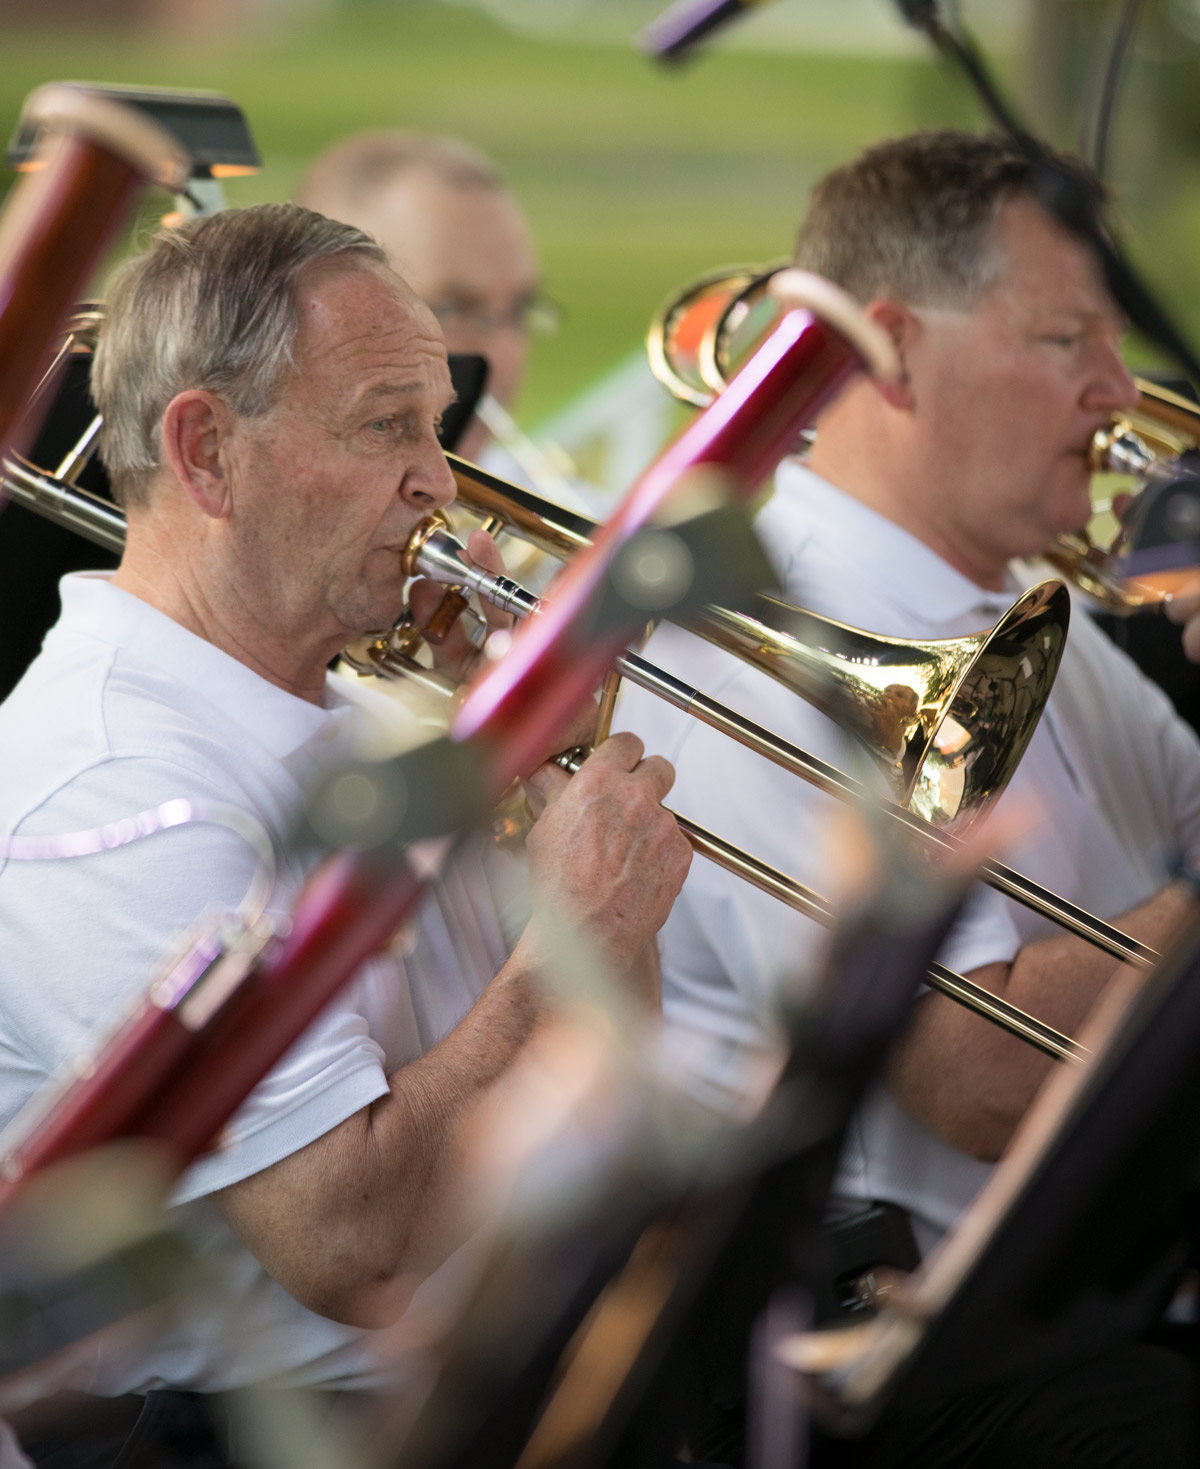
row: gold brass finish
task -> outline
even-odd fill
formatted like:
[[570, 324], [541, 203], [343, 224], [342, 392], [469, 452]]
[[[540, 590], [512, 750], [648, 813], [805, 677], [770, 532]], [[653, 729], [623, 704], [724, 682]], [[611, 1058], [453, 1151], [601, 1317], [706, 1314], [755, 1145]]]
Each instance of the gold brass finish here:
[[731, 370], [731, 341], [753, 308], [766, 294], [772, 278], [788, 265], [785, 260], [768, 264], [729, 267], [704, 274], [669, 297], [654, 314], [647, 332], [646, 351], [651, 372], [679, 400], [699, 408], [707, 407], [725, 387]]
[[[462, 543], [436, 524], [417, 528], [408, 550], [412, 572], [444, 580], [457, 577], [461, 565], [464, 581], [482, 597], [525, 619], [538, 614], [540, 601], [504, 577], [487, 574], [454, 559], [462, 552]], [[824, 925], [834, 921], [833, 910], [824, 897], [673, 811], [672, 815], [696, 852]], [[1089, 1053], [1069, 1038], [955, 972], [934, 963], [927, 972], [929, 985], [1058, 1060], [1081, 1060]], [[754, 748], [760, 748], [746, 737], [746, 731], [768, 734], [702, 696], [630, 651], [617, 659], [617, 669], [626, 678], [713, 723]], [[1066, 592], [1058, 582], [1028, 593], [1018, 604], [1007, 636], [1015, 643], [1019, 641], [1018, 626], [1032, 614], [1053, 624], [1063, 614]], [[569, 772], [576, 771], [584, 751], [570, 751], [556, 757], [556, 763]], [[1021, 657], [1033, 668], [1040, 660], [1032, 639], [1026, 638], [1027, 650]], [[502, 825], [506, 839], [513, 834], [512, 812], [506, 812]], [[718, 718], [699, 712], [701, 702], [708, 703]], [[1049, 653], [1051, 679], [1058, 655]]]
[[[879, 807], [879, 798], [856, 780], [669, 675], [660, 674], [652, 691], [833, 797], [848, 803]], [[449, 460], [459, 488], [459, 497], [467, 506], [474, 503], [479, 485], [482, 493], [481, 507], [505, 520], [507, 530], [539, 549], [559, 555], [569, 554], [560, 546], [584, 544], [596, 531], [596, 523], [558, 507], [450, 455]], [[1159, 953], [1068, 900], [1044, 888], [1001, 862], [987, 859], [980, 870], [983, 882], [1121, 961], [1146, 969], [1159, 959]], [[883, 801], [883, 810], [929, 851], [945, 854], [959, 850], [959, 840], [949, 830], [941, 830], [901, 804]], [[654, 671], [644, 660], [629, 654], [623, 663], [638, 665], [643, 687]], [[504, 496], [511, 491], [512, 513], [505, 512]]]
[[[946, 854], [959, 850], [957, 839], [896, 802], [883, 802], [858, 781], [667, 675], [654, 690], [689, 714], [723, 732], [834, 798], [853, 804], [880, 806], [928, 851]], [[561, 555], [589, 541], [596, 523], [554, 505], [448, 454], [462, 500], [504, 520], [506, 529], [539, 549]], [[1045, 889], [1003, 863], [987, 859], [980, 870], [983, 882], [1121, 961], [1146, 969], [1159, 959], [1159, 953], [1068, 900]], [[2, 487], [18, 502], [100, 544], [122, 550], [126, 523], [121, 510], [34, 470], [35, 485], [16, 473], [12, 459], [4, 462]], [[421, 638], [411, 619], [402, 619], [395, 629], [366, 637], [347, 652], [350, 665], [365, 674], [410, 675], [438, 698], [446, 691], [443, 676], [415, 661]]]
[[[620, 661], [621, 672], [838, 799], [882, 808], [930, 850], [956, 852], [958, 841], [901, 805], [879, 800], [866, 787], [746, 719], [629, 653]], [[596, 523], [553, 505], [448, 454], [462, 499], [529, 543], [556, 556], [568, 556], [591, 540]], [[3, 464], [3, 487], [19, 502], [101, 544], [122, 549], [126, 525], [122, 512], [68, 482], [77, 469], [64, 460], [63, 477], [9, 460]], [[1151, 950], [997, 862], [987, 862], [982, 877], [993, 886], [1121, 959], [1144, 966], [1159, 957]], [[452, 690], [443, 675], [418, 663], [419, 636], [410, 619], [387, 632], [370, 636], [348, 651], [349, 662], [360, 671], [416, 679], [441, 701]], [[688, 823], [689, 836], [704, 854], [721, 861], [818, 919], [827, 908], [822, 899], [746, 854], [719, 853], [724, 843]], [[1017, 1014], [997, 1021], [1059, 1058], [1082, 1054], [1076, 1044], [1032, 1018]], [[965, 979], [935, 966], [930, 983], [995, 1019], [1006, 1006]], [[922, 692], [915, 697], [925, 717], [916, 721], [926, 735], [940, 727], [928, 707], [932, 697]], [[518, 602], [535, 600], [507, 578], [491, 578], [503, 584], [503, 595]], [[897, 730], [892, 729], [884, 743], [895, 751]], [[931, 681], [945, 689], [953, 680], [948, 676]], [[920, 648], [917, 660], [930, 655], [928, 648]], [[877, 645], [894, 645], [894, 640], [880, 639]], [[809, 616], [787, 608], [788, 615]], [[427, 541], [436, 526], [424, 530]]]
[[[720, 393], [734, 372], [747, 347], [757, 342], [772, 324], [780, 306], [779, 300], [771, 294], [772, 281], [790, 264], [786, 261], [772, 263], [748, 281], [729, 290], [724, 307], [702, 334], [698, 356], [698, 369], [705, 384], [715, 395]], [[762, 329], [753, 331], [747, 339], [742, 336], [746, 328], [754, 323], [756, 310], [766, 302], [770, 309], [770, 318], [760, 323]]]
[[716, 395], [700, 371], [700, 352], [708, 328], [715, 325], [723, 313], [733, 291], [739, 290], [761, 276], [764, 268], [749, 266], [720, 269], [703, 275], [666, 301], [653, 316], [646, 340], [646, 350], [651, 370], [676, 398], [698, 407], [707, 406]]
[[401, 555], [401, 568], [405, 577], [412, 578], [419, 574], [417, 566], [420, 554], [434, 532], [447, 529], [447, 523], [444, 516], [434, 513], [423, 520], [413, 531]]
[[[895, 800], [938, 828], [961, 835], [984, 815], [1008, 782], [1033, 733], [1061, 655], [1070, 608], [1066, 593], [1034, 590], [1020, 599], [991, 631], [960, 639], [908, 642], [858, 630], [766, 596], [759, 599], [760, 618], [711, 607], [688, 624], [691, 630], [783, 683], [855, 734], [884, 771]], [[564, 558], [588, 543], [599, 527], [593, 523], [448, 455], [463, 503], [504, 522], [504, 529], [548, 553]]]
[[[647, 356], [653, 373], [679, 400], [704, 408], [723, 390], [736, 367], [737, 339], [757, 305], [768, 298], [771, 279], [783, 266], [737, 267], [707, 274], [674, 294], [653, 316], [647, 339]], [[1093, 471], [1146, 476], [1186, 451], [1200, 447], [1200, 407], [1168, 389], [1136, 377], [1140, 395], [1138, 405], [1095, 434], [1090, 458]], [[1121, 547], [1119, 528], [1099, 545], [1087, 529], [1061, 536], [1043, 559], [1111, 613], [1124, 614], [1161, 606], [1187, 580], [1195, 579], [1191, 570], [1160, 572], [1123, 580], [1110, 566]]]
[[[1094, 470], [1134, 474], [1148, 484], [1159, 470], [1187, 451], [1200, 447], [1200, 406], [1159, 385], [1137, 377], [1139, 404], [1115, 420], [1112, 427], [1100, 430], [1093, 440], [1091, 463]], [[1096, 545], [1087, 529], [1061, 537], [1044, 559], [1110, 612], [1125, 615], [1147, 608], [1159, 608], [1187, 581], [1195, 580], [1196, 572], [1190, 569], [1150, 573], [1137, 578], [1120, 578], [1109, 565], [1123, 547], [1119, 526], [1107, 545]]]
[[[120, 553], [124, 543], [125, 520], [122, 512], [106, 500], [78, 486], [77, 480], [95, 450], [101, 421], [95, 414], [78, 440], [53, 469], [43, 469], [24, 456], [11, 452], [0, 464], [0, 492], [20, 504], [111, 551]], [[102, 305], [85, 301], [69, 320], [55, 359], [30, 398], [34, 402], [60, 380], [60, 372], [70, 357], [91, 355], [103, 317]]]
[[861, 631], [763, 595], [761, 620], [719, 608], [707, 608], [691, 626], [789, 688], [856, 735], [883, 768], [897, 801], [935, 826], [962, 835], [986, 814], [1017, 768], [1047, 700], [1065, 643], [1070, 601], [1061, 583], [1045, 583], [1022, 596], [992, 630], [968, 637], [912, 643]]

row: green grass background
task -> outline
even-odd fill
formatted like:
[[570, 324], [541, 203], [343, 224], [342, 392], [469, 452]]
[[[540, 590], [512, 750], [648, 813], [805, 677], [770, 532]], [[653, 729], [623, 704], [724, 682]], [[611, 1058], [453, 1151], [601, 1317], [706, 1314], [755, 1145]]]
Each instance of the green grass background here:
[[[959, 82], [931, 58], [749, 53], [718, 47], [684, 71], [664, 73], [625, 44], [584, 44], [513, 33], [468, 7], [425, 0], [359, 0], [342, 10], [300, 17], [267, 33], [186, 43], [131, 32], [73, 30], [0, 32], [0, 127], [11, 130], [24, 94], [48, 78], [76, 78], [221, 90], [243, 105], [266, 164], [262, 174], [227, 186], [233, 204], [286, 197], [307, 160], [328, 142], [358, 128], [395, 125], [450, 131], [477, 141], [497, 158], [532, 218], [542, 251], [548, 290], [566, 309], [560, 335], [538, 345], [521, 408], [523, 421], [535, 424], [637, 345], [655, 304], [676, 285], [713, 266], [786, 254], [809, 185], [823, 170], [874, 138], [920, 125], [977, 125], [980, 116]], [[1187, 172], [1182, 186], [1144, 208], [1148, 239], [1171, 232], [1167, 293], [1175, 306], [1200, 296], [1194, 239], [1200, 232], [1200, 190]]]

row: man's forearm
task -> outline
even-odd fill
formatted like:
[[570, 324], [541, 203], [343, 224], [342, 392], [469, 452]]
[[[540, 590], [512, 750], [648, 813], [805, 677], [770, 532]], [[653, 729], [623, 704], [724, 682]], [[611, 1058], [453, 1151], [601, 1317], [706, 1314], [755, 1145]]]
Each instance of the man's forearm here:
[[692, 851], [662, 803], [674, 776], [667, 761], [644, 756], [641, 741], [625, 733], [602, 743], [571, 780], [555, 766], [534, 773], [547, 806], [527, 838], [535, 896], [533, 917], [511, 958], [455, 1029], [431, 1050], [390, 1076], [388, 1094], [301, 1150], [218, 1195], [231, 1223], [265, 1268], [303, 1304], [320, 1313], [359, 1324], [374, 1324], [402, 1304], [405, 1283], [419, 1279], [456, 1248], [452, 1158], [461, 1122], [489, 1087], [507, 1070], [535, 1027], [542, 1012], [538, 977], [561, 962], [554, 935], [565, 932], [593, 945], [601, 962], [622, 975], [634, 998], [658, 1007], [660, 980], [655, 959], [643, 956], [666, 918], [687, 871]]
[[537, 1024], [541, 1006], [529, 945], [522, 944], [456, 1028], [432, 1049], [390, 1075], [388, 1094], [296, 1153], [216, 1196], [230, 1223], [269, 1272], [296, 1298], [315, 1312], [360, 1325], [376, 1325], [394, 1311], [405, 1277], [421, 1278], [449, 1255], [459, 1242], [450, 1187], [450, 1164], [460, 1123], [497, 1078], [505, 1072]]
[[[998, 1158], [1050, 1070], [1058, 1063], [1012, 1035], [938, 994], [923, 998], [913, 1024], [890, 1069], [889, 1084], [900, 1102], [927, 1127], [960, 1149], [989, 1162]], [[1121, 966], [1097, 947], [1063, 934], [1027, 945], [1009, 965], [996, 964], [974, 971], [970, 977], [1069, 1036], [1076, 1034]], [[1176, 882], [1115, 921], [1125, 932], [1163, 952], [1197, 910], [1189, 888]]]

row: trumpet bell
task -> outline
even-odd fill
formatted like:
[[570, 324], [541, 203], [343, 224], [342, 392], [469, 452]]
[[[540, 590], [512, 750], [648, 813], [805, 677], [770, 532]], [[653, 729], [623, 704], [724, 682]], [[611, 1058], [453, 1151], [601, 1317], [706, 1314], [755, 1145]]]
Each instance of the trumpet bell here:
[[714, 379], [717, 333], [731, 305], [742, 292], [775, 271], [775, 267], [742, 266], [728, 267], [705, 274], [671, 296], [652, 317], [646, 340], [646, 351], [651, 371], [678, 400], [700, 408], [710, 404], [725, 384]]
[[1071, 599], [1061, 581], [1047, 581], [1026, 592], [991, 630], [962, 638], [911, 642], [862, 631], [765, 596], [760, 599], [761, 620], [724, 609], [707, 608], [695, 630], [785, 685], [855, 735], [884, 772], [895, 800], [938, 828], [961, 836], [988, 813], [1016, 770], [1051, 690], [1065, 645]]
[[[1045, 559], [1109, 612], [1123, 615], [1160, 605], [1200, 575], [1200, 533], [1194, 523], [1200, 486], [1192, 469], [1180, 476], [1181, 460], [1200, 448], [1200, 406], [1157, 384], [1135, 377], [1140, 394], [1137, 405], [1094, 436], [1091, 458], [1093, 468], [1102, 473], [1134, 476], [1132, 503], [1119, 519], [1102, 509], [1085, 530], [1061, 538]], [[1129, 574], [1122, 558], [1132, 548], [1158, 544], [1160, 535], [1146, 535], [1155, 520], [1166, 524], [1166, 543], [1154, 558], [1161, 565]], [[1188, 504], [1177, 529], [1171, 529], [1172, 499], [1177, 493]]]

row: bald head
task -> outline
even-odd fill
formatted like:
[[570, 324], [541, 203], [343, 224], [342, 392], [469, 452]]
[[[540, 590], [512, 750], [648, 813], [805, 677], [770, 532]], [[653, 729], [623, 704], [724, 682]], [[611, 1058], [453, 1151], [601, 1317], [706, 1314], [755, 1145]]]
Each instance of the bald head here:
[[319, 157], [302, 181], [296, 198], [305, 206], [367, 232], [383, 246], [395, 268], [436, 313], [450, 351], [482, 353], [490, 362], [489, 390], [504, 404], [513, 401], [524, 373], [527, 343], [525, 310], [539, 289], [540, 272], [529, 226], [494, 165], [472, 145], [447, 137], [399, 131], [364, 133], [339, 142]]
[[479, 150], [461, 140], [446, 136], [399, 130], [384, 130], [359, 133], [334, 144], [315, 160], [297, 188], [296, 203], [338, 219], [343, 211], [369, 208], [380, 192], [405, 175], [416, 173], [438, 180], [451, 189], [503, 191], [505, 186], [497, 167]]

